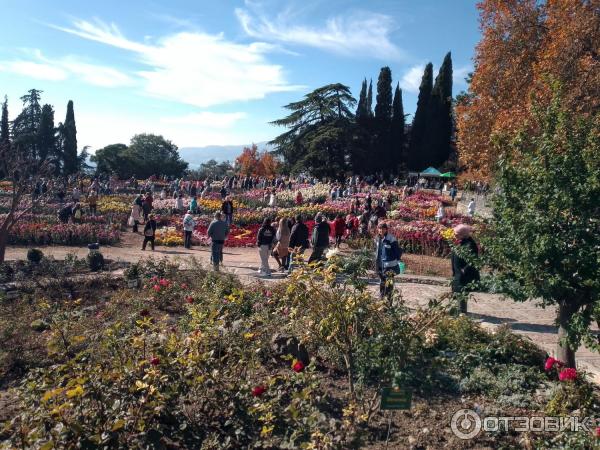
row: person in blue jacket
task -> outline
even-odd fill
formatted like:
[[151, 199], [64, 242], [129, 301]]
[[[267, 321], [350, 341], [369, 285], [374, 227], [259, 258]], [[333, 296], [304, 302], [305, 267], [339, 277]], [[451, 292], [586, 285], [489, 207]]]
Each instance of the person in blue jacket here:
[[375, 240], [376, 248], [376, 264], [377, 270], [380, 280], [380, 294], [381, 298], [387, 297], [391, 299], [391, 295], [394, 289], [394, 276], [400, 273], [400, 269], [399, 264], [402, 252], [395, 237], [388, 232], [388, 227], [386, 223], [380, 223], [378, 226], [378, 233]]

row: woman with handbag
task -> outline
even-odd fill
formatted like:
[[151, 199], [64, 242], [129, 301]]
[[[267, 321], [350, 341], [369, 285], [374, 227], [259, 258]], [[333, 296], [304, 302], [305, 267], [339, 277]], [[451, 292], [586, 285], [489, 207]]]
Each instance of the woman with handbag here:
[[137, 233], [138, 233], [138, 226], [141, 222], [142, 214], [142, 208], [138, 203], [134, 203], [131, 210], [131, 214], [128, 221], [128, 225], [132, 226], [132, 232]]

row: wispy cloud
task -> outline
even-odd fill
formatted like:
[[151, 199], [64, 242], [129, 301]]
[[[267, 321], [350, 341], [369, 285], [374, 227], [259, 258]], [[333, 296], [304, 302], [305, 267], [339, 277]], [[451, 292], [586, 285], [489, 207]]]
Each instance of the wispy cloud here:
[[134, 53], [137, 61], [142, 64], [143, 68], [135, 72], [135, 76], [140, 80], [143, 92], [150, 96], [193, 105], [199, 107], [206, 107], [230, 102], [260, 99], [271, 93], [295, 90], [301, 87], [288, 84], [282, 66], [270, 63], [266, 58], [266, 53], [273, 49], [270, 45], [258, 42], [245, 45], [226, 40], [223, 34], [213, 35], [201, 32], [181, 32], [166, 36], [154, 42], [139, 42], [126, 38], [115, 24], [107, 24], [97, 20], [93, 22], [82, 20], [75, 20], [71, 27], [53, 27], [64, 32], [89, 40], [97, 42]]
[[39, 49], [25, 51], [29, 56], [30, 60], [26, 60], [20, 59], [8, 61], [0, 61], [0, 70], [9, 72], [37, 79], [53, 81], [63, 81], [72, 78], [80, 79], [89, 84], [104, 87], [115, 87], [131, 85], [134, 83], [133, 79], [122, 72], [114, 68], [81, 61], [77, 58], [72, 56], [68, 56], [55, 59], [46, 58]]
[[386, 60], [400, 60], [404, 55], [403, 51], [391, 41], [391, 36], [394, 26], [394, 21], [390, 16], [366, 11], [357, 11], [344, 15], [328, 18], [321, 28], [294, 24], [297, 20], [296, 15], [288, 9], [273, 18], [267, 16], [258, 5], [246, 2], [247, 6], [251, 7], [252, 11], [248, 9], [236, 8], [235, 13], [246, 34], [252, 37], [289, 44], [312, 47], [347, 56], [374, 58]]
[[462, 87], [468, 86], [465, 80], [469, 73], [473, 71], [473, 67], [469, 65], [468, 66], [464, 66], [454, 69], [453, 74], [453, 84]]
[[403, 74], [400, 83], [401, 88], [405, 91], [413, 93], [419, 93], [419, 88], [424, 71], [425, 65], [418, 65], [410, 68]]

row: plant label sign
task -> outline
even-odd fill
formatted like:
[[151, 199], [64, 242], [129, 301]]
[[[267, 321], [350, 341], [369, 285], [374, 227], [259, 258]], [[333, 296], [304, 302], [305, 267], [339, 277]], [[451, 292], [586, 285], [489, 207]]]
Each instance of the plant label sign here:
[[393, 387], [387, 387], [382, 389], [381, 394], [381, 399], [380, 410], [406, 410], [410, 409], [412, 400], [412, 391], [403, 387], [391, 388]]

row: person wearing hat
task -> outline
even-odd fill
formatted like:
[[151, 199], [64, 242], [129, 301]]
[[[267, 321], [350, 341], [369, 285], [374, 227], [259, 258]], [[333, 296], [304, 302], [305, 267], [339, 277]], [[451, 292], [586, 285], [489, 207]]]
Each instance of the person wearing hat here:
[[186, 249], [190, 249], [191, 245], [192, 233], [196, 225], [192, 215], [192, 209], [188, 210], [183, 219], [183, 224], [182, 222], [184, 233], [184, 246]]
[[375, 252], [377, 272], [380, 279], [380, 294], [381, 298], [387, 297], [391, 299], [391, 295], [394, 289], [394, 276], [400, 273], [400, 269], [399, 264], [402, 253], [397, 240], [393, 235], [388, 232], [388, 225], [382, 221], [377, 228], [377, 236], [375, 240], [376, 248]]
[[149, 214], [148, 219], [145, 224], [144, 231], [144, 239], [142, 247], [142, 250], [145, 250], [147, 244], [149, 241], [153, 252], [155, 249], [155, 236], [157, 225], [153, 214]]
[[[478, 255], [478, 248], [476, 243], [472, 237], [472, 227], [461, 223], [454, 228], [454, 233], [458, 243], [458, 247], [460, 250], [452, 252], [451, 259], [453, 279], [452, 282], [452, 292], [456, 294], [463, 294], [469, 291], [468, 284], [479, 281], [480, 277], [479, 271], [466, 260], [463, 256], [469, 254], [475, 257]], [[462, 314], [467, 312], [467, 300], [466, 295], [458, 295], [459, 301], [459, 310]]]

